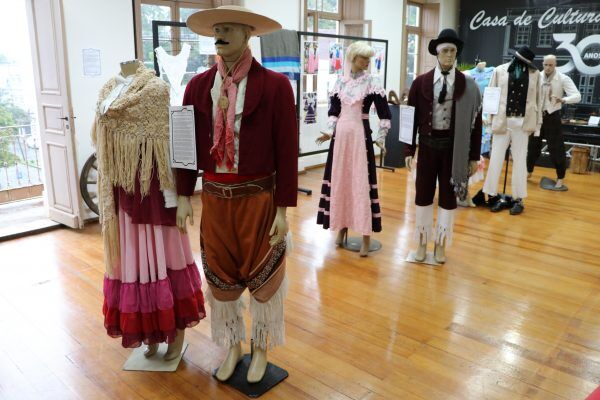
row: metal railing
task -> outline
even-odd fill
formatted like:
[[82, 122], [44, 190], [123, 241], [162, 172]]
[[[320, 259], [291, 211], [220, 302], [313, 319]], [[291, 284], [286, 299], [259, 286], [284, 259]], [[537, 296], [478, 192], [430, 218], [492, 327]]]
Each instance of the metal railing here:
[[38, 132], [35, 125], [20, 125], [0, 127], [0, 190], [15, 189], [43, 184], [42, 162], [40, 152], [40, 142]]

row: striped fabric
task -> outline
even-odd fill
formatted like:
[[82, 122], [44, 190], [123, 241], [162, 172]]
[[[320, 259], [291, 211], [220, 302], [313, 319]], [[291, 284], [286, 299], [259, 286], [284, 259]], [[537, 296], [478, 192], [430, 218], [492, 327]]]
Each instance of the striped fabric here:
[[301, 66], [300, 59], [300, 46], [297, 31], [283, 29], [267, 35], [261, 36], [261, 62], [264, 67], [283, 74], [287, 76], [290, 80], [300, 80], [300, 70]]
[[300, 76], [300, 57], [281, 56], [279, 57], [262, 57], [262, 63], [264, 67], [283, 74], [287, 76], [291, 80], [299, 80]]

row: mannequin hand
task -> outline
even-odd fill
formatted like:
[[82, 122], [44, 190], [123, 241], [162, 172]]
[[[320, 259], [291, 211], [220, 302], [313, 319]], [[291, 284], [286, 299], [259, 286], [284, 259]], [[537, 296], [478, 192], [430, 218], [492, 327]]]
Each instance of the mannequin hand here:
[[473, 176], [477, 171], [478, 167], [478, 161], [469, 161], [469, 176]]
[[177, 204], [176, 221], [178, 229], [182, 233], [187, 233], [186, 222], [187, 224], [187, 217], [189, 216], [191, 225], [194, 225], [193, 218], [193, 210], [191, 205], [190, 198], [186, 196], [178, 196]]
[[321, 136], [315, 140], [316, 145], [320, 145], [325, 142], [331, 139], [331, 135], [325, 132], [321, 132]]
[[380, 139], [382, 140], [376, 140], [374, 143], [376, 146], [380, 148], [383, 155], [385, 155], [386, 151], [384, 139]]
[[539, 137], [540, 135], [540, 129], [536, 129], [534, 133], [534, 137]]
[[563, 99], [553, 95], [551, 98], [551, 100], [555, 103], [563, 103], [564, 101]]
[[411, 156], [407, 156], [409, 157], [405, 157], [405, 163], [406, 167], [409, 172], [412, 172], [412, 167], [413, 157]]
[[288, 231], [288, 225], [286, 219], [286, 207], [277, 207], [277, 211], [271, 228], [269, 234], [271, 238], [269, 242], [270, 246], [274, 246], [285, 239], [286, 235]]

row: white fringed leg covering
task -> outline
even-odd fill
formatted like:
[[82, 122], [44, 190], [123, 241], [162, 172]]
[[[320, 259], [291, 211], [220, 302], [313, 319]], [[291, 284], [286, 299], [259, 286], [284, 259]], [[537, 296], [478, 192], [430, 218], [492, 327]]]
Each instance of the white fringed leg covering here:
[[452, 244], [453, 231], [454, 219], [454, 210], [449, 210], [439, 207], [438, 212], [436, 230], [435, 243], [440, 244], [444, 243], [444, 238], [446, 247]]
[[267, 302], [261, 303], [257, 301], [250, 295], [250, 309], [252, 320], [252, 339], [255, 346], [264, 349], [270, 349], [276, 346], [284, 344], [285, 340], [284, 307], [284, 302], [287, 291], [287, 277], [284, 278], [278, 290], [274, 294]]
[[420, 243], [420, 236], [423, 235], [426, 243], [433, 238], [432, 232], [433, 230], [433, 205], [425, 206], [420, 206], [416, 205], [416, 219], [415, 238], [415, 242]]
[[220, 346], [230, 347], [245, 340], [245, 327], [243, 317], [243, 313], [245, 306], [241, 298], [234, 301], [220, 301], [214, 298], [209, 286], [208, 290], [204, 291], [207, 300], [211, 308], [211, 328], [212, 340]]

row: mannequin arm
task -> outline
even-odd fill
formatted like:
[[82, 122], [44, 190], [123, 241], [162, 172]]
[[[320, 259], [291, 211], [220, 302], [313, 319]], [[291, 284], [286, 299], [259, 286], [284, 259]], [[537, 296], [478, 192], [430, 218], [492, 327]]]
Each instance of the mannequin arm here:
[[477, 171], [478, 167], [478, 161], [474, 161], [473, 160], [469, 161], [469, 176], [473, 176]]
[[277, 207], [277, 211], [271, 228], [269, 234], [271, 237], [269, 244], [272, 246], [274, 246], [285, 239], [288, 231], [288, 226], [286, 218], [286, 213], [287, 207]]
[[186, 196], [178, 195], [177, 206], [176, 221], [178, 229], [183, 233], [187, 233], [187, 229], [186, 225], [188, 216], [189, 216], [191, 225], [194, 225], [193, 218], [193, 211], [190, 200], [190, 197]]

